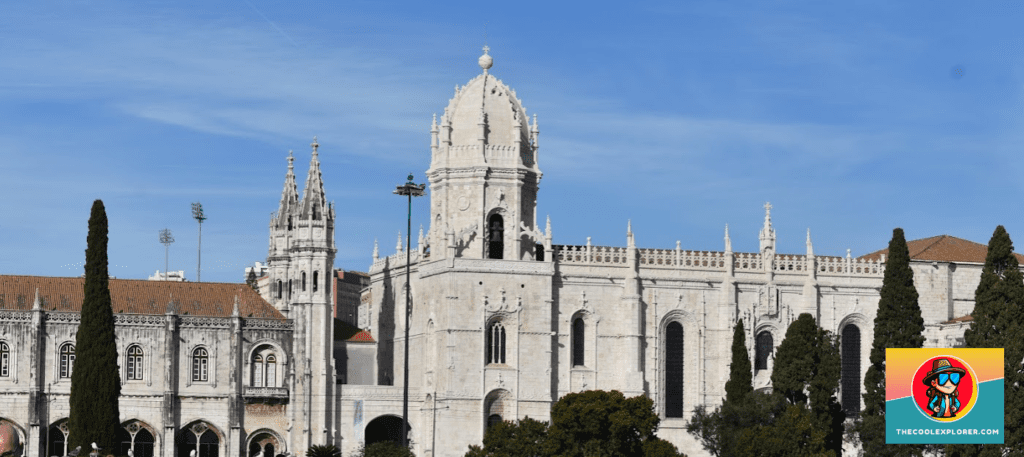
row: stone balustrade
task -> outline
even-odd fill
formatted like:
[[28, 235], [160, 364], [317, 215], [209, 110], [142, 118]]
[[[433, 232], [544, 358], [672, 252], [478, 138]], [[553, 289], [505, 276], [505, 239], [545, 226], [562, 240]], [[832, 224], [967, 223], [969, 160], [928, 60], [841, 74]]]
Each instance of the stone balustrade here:
[[246, 398], [261, 398], [284, 399], [288, 399], [288, 389], [284, 387], [250, 387], [248, 386], [244, 388], [243, 395]]

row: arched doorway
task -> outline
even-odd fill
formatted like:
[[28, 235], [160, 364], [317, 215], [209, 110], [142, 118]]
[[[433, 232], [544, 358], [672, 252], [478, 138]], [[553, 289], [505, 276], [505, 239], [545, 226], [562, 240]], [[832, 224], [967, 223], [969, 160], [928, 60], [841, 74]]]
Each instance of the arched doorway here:
[[179, 431], [176, 439], [177, 443], [177, 457], [190, 457], [190, 452], [196, 449], [197, 453], [196, 457], [219, 457], [220, 438], [217, 432], [207, 423], [201, 421], [190, 424]]
[[155, 440], [154, 435], [150, 430], [151, 428], [140, 421], [134, 420], [125, 423], [118, 433], [118, 437], [116, 441], [116, 455], [123, 456], [128, 455], [128, 451], [132, 450], [135, 457], [154, 457]]
[[69, 433], [68, 419], [65, 418], [53, 423], [49, 428], [47, 436], [47, 448], [48, 450], [46, 455], [51, 456], [66, 456], [69, 450], [67, 447], [67, 437]]
[[[377, 442], [386, 441], [390, 441], [398, 445], [402, 445], [402, 418], [396, 416], [386, 415], [377, 418], [369, 422], [365, 428], [364, 437], [364, 442], [366, 446]], [[407, 423], [405, 429], [407, 435], [411, 437], [411, 428]]]

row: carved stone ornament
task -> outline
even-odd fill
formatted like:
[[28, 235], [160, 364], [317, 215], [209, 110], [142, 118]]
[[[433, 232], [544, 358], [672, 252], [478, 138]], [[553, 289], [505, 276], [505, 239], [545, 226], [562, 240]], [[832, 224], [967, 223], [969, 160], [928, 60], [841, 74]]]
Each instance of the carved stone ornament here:
[[505, 194], [503, 188], [498, 188], [493, 201], [492, 207], [497, 208], [503, 208], [508, 209], [508, 204], [505, 198]]
[[544, 241], [545, 237], [544, 232], [536, 228], [532, 229], [527, 227], [525, 221], [520, 221], [521, 235], [526, 235], [535, 242], [540, 242]]
[[496, 301], [492, 302], [488, 296], [484, 295], [484, 307], [486, 311], [493, 313], [514, 313], [519, 312], [522, 308], [522, 301], [521, 296], [517, 296], [516, 304], [513, 305], [507, 301], [505, 288], [499, 289], [500, 299]]
[[469, 208], [470, 204], [469, 199], [464, 195], [459, 197], [457, 202], [457, 206], [460, 211], [465, 211]]

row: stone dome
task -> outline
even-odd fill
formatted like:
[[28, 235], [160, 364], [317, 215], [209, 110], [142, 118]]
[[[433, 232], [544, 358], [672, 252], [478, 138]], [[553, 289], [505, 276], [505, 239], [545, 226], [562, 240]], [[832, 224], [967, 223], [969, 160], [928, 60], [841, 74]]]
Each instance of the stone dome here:
[[444, 112], [451, 127], [451, 141], [453, 146], [470, 145], [479, 145], [481, 114], [483, 114], [486, 125], [484, 137], [487, 145], [514, 146], [517, 139], [521, 142], [520, 146], [525, 150], [529, 149], [530, 141], [530, 131], [526, 111], [513, 90], [489, 73], [485, 71], [461, 87], [456, 88], [456, 92]]

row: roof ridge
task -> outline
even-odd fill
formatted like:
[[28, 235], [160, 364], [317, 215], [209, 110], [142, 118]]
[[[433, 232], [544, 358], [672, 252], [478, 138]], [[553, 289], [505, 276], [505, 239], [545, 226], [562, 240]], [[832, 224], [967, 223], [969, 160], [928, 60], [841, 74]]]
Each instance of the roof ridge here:
[[935, 240], [926, 246], [915, 253], [910, 253], [910, 258], [921, 255], [922, 254], [931, 248], [935, 246], [949, 235], [941, 234], [943, 235], [939, 235], [919, 240], [911, 240], [914, 241], [924, 241], [930, 238], [934, 238]]

